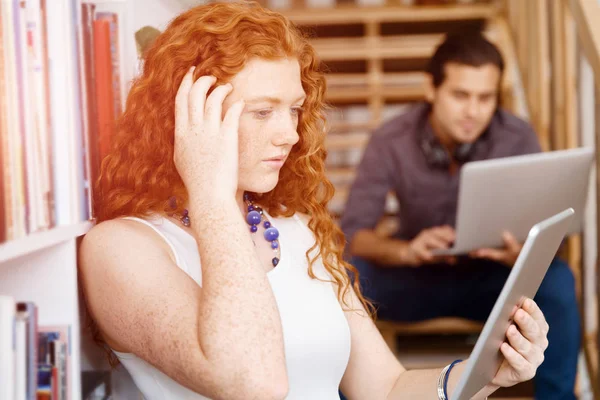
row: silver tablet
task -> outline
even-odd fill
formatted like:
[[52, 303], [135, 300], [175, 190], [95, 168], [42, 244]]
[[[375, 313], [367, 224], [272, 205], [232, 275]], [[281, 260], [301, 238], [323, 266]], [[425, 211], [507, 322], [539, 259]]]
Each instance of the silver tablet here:
[[488, 318], [469, 358], [466, 362], [465, 370], [451, 396], [451, 400], [465, 400], [470, 399], [483, 388], [492, 381], [498, 370], [503, 359], [500, 348], [506, 337], [506, 332], [511, 323], [515, 311], [521, 306], [524, 299], [534, 297], [562, 241], [573, 222], [575, 214], [574, 209], [570, 208], [533, 226], [528, 235], [523, 248]]
[[574, 208], [576, 215], [567, 233], [580, 232], [582, 225], [583, 211], [587, 195], [590, 171], [594, 156], [593, 148], [581, 148], [494, 159], [467, 163], [461, 171], [456, 223], [456, 239], [451, 249], [433, 251], [434, 255], [453, 255], [464, 254], [477, 249], [503, 247], [502, 232], [506, 230], [512, 233], [520, 242], [524, 241], [530, 228], [538, 222], [568, 208]]

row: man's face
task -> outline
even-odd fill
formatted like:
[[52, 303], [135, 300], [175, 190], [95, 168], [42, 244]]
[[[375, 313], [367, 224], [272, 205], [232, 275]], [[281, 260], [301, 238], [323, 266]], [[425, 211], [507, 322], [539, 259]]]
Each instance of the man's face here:
[[477, 67], [454, 63], [448, 63], [445, 67], [445, 78], [441, 85], [436, 89], [429, 83], [426, 94], [427, 99], [432, 105], [432, 123], [438, 134], [457, 143], [471, 143], [477, 140], [487, 127], [497, 107], [499, 85], [501, 74], [499, 68], [491, 64], [487, 64]]

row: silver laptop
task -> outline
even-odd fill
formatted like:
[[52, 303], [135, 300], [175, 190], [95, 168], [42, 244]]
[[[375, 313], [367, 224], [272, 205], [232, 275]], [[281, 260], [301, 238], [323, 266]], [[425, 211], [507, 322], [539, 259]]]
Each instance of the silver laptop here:
[[524, 241], [530, 228], [537, 222], [568, 208], [574, 208], [576, 216], [567, 233], [579, 232], [582, 227], [583, 211], [587, 195], [590, 169], [594, 156], [593, 148], [582, 148], [487, 160], [467, 163], [461, 171], [456, 224], [456, 238], [452, 248], [432, 251], [436, 255], [456, 255], [483, 248], [503, 247], [502, 232], [506, 230], [512, 233], [520, 242]]
[[523, 248], [489, 316], [468, 360], [464, 371], [450, 398], [454, 400], [469, 400], [494, 378], [504, 358], [499, 349], [505, 338], [506, 332], [512, 322], [512, 317], [516, 309], [521, 306], [524, 299], [534, 297], [556, 253], [561, 242], [572, 225], [574, 220], [574, 210], [570, 208], [535, 225], [530, 231]]

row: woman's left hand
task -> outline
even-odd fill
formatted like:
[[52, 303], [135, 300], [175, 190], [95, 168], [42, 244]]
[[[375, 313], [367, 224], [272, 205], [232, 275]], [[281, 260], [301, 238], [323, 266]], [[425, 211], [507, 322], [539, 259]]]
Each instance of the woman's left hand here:
[[506, 333], [507, 341], [502, 344], [500, 349], [505, 359], [491, 384], [496, 386], [507, 387], [532, 379], [535, 375], [538, 368], [544, 359], [544, 352], [548, 346], [547, 336], [549, 327], [543, 314], [538, 306], [533, 300], [528, 298], [516, 312], [513, 318], [517, 325], [511, 324]]

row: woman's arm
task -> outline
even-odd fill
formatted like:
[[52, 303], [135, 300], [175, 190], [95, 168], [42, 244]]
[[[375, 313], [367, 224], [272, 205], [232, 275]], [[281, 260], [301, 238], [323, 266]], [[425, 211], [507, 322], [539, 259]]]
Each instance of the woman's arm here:
[[[353, 311], [345, 311], [351, 332], [351, 354], [349, 363], [341, 383], [341, 391], [351, 400], [364, 398], [387, 400], [420, 398], [427, 399], [438, 399], [437, 382], [442, 369], [416, 370], [407, 371], [390, 351], [375, 325], [365, 312], [354, 292], [348, 294]], [[547, 324], [541, 312], [532, 300], [528, 299], [524, 304], [522, 309], [515, 314], [517, 323], [523, 335], [510, 328], [507, 334], [510, 345], [504, 344], [501, 348], [505, 360], [493, 381], [476, 395], [473, 399], [484, 399], [501, 386], [510, 386], [532, 378], [537, 368], [543, 360], [543, 352], [547, 346]], [[448, 385], [448, 394], [451, 394], [464, 369], [464, 363], [459, 363], [450, 373]]]
[[[107, 221], [96, 226], [85, 236], [81, 248], [80, 270], [89, 309], [105, 339], [117, 351], [130, 352], [145, 360], [184, 386], [213, 399], [283, 399], [288, 391], [280, 321], [274, 298], [265, 274], [243, 237], [236, 234], [238, 219], [225, 207], [214, 212], [214, 218], [221, 218], [219, 231], [223, 236], [214, 234], [214, 239], [207, 238], [202, 246], [203, 288], [199, 287], [186, 273], [176, 266], [168, 246], [152, 229], [138, 222], [123, 220]], [[235, 245], [237, 251], [230, 251], [224, 243]]]
[[91, 310], [103, 334], [123, 348], [136, 354], [192, 390], [214, 399], [277, 399], [285, 397], [288, 388], [281, 321], [272, 289], [254, 248], [247, 225], [235, 198], [238, 187], [238, 125], [244, 102], [239, 101], [230, 106], [223, 117], [223, 101], [233, 88], [230, 84], [217, 86], [207, 97], [208, 90], [216, 83], [216, 77], [204, 76], [194, 81], [192, 67], [182, 80], [175, 101], [175, 132], [174, 163], [188, 191], [191, 227], [194, 231], [202, 266], [202, 289], [177, 267], [161, 244], [162, 240], [146, 226], [130, 221], [111, 221], [100, 224], [89, 233], [83, 243], [82, 270]]
[[[395, 382], [391, 391], [385, 399], [408, 399], [417, 398], [438, 399], [437, 384], [442, 368], [437, 369], [417, 370], [409, 370], [401, 374]], [[465, 363], [461, 362], [452, 369], [449, 377], [448, 386], [448, 395], [451, 395], [458, 381], [464, 370]], [[482, 400], [497, 390], [499, 386], [488, 385], [472, 398], [474, 400]]]

